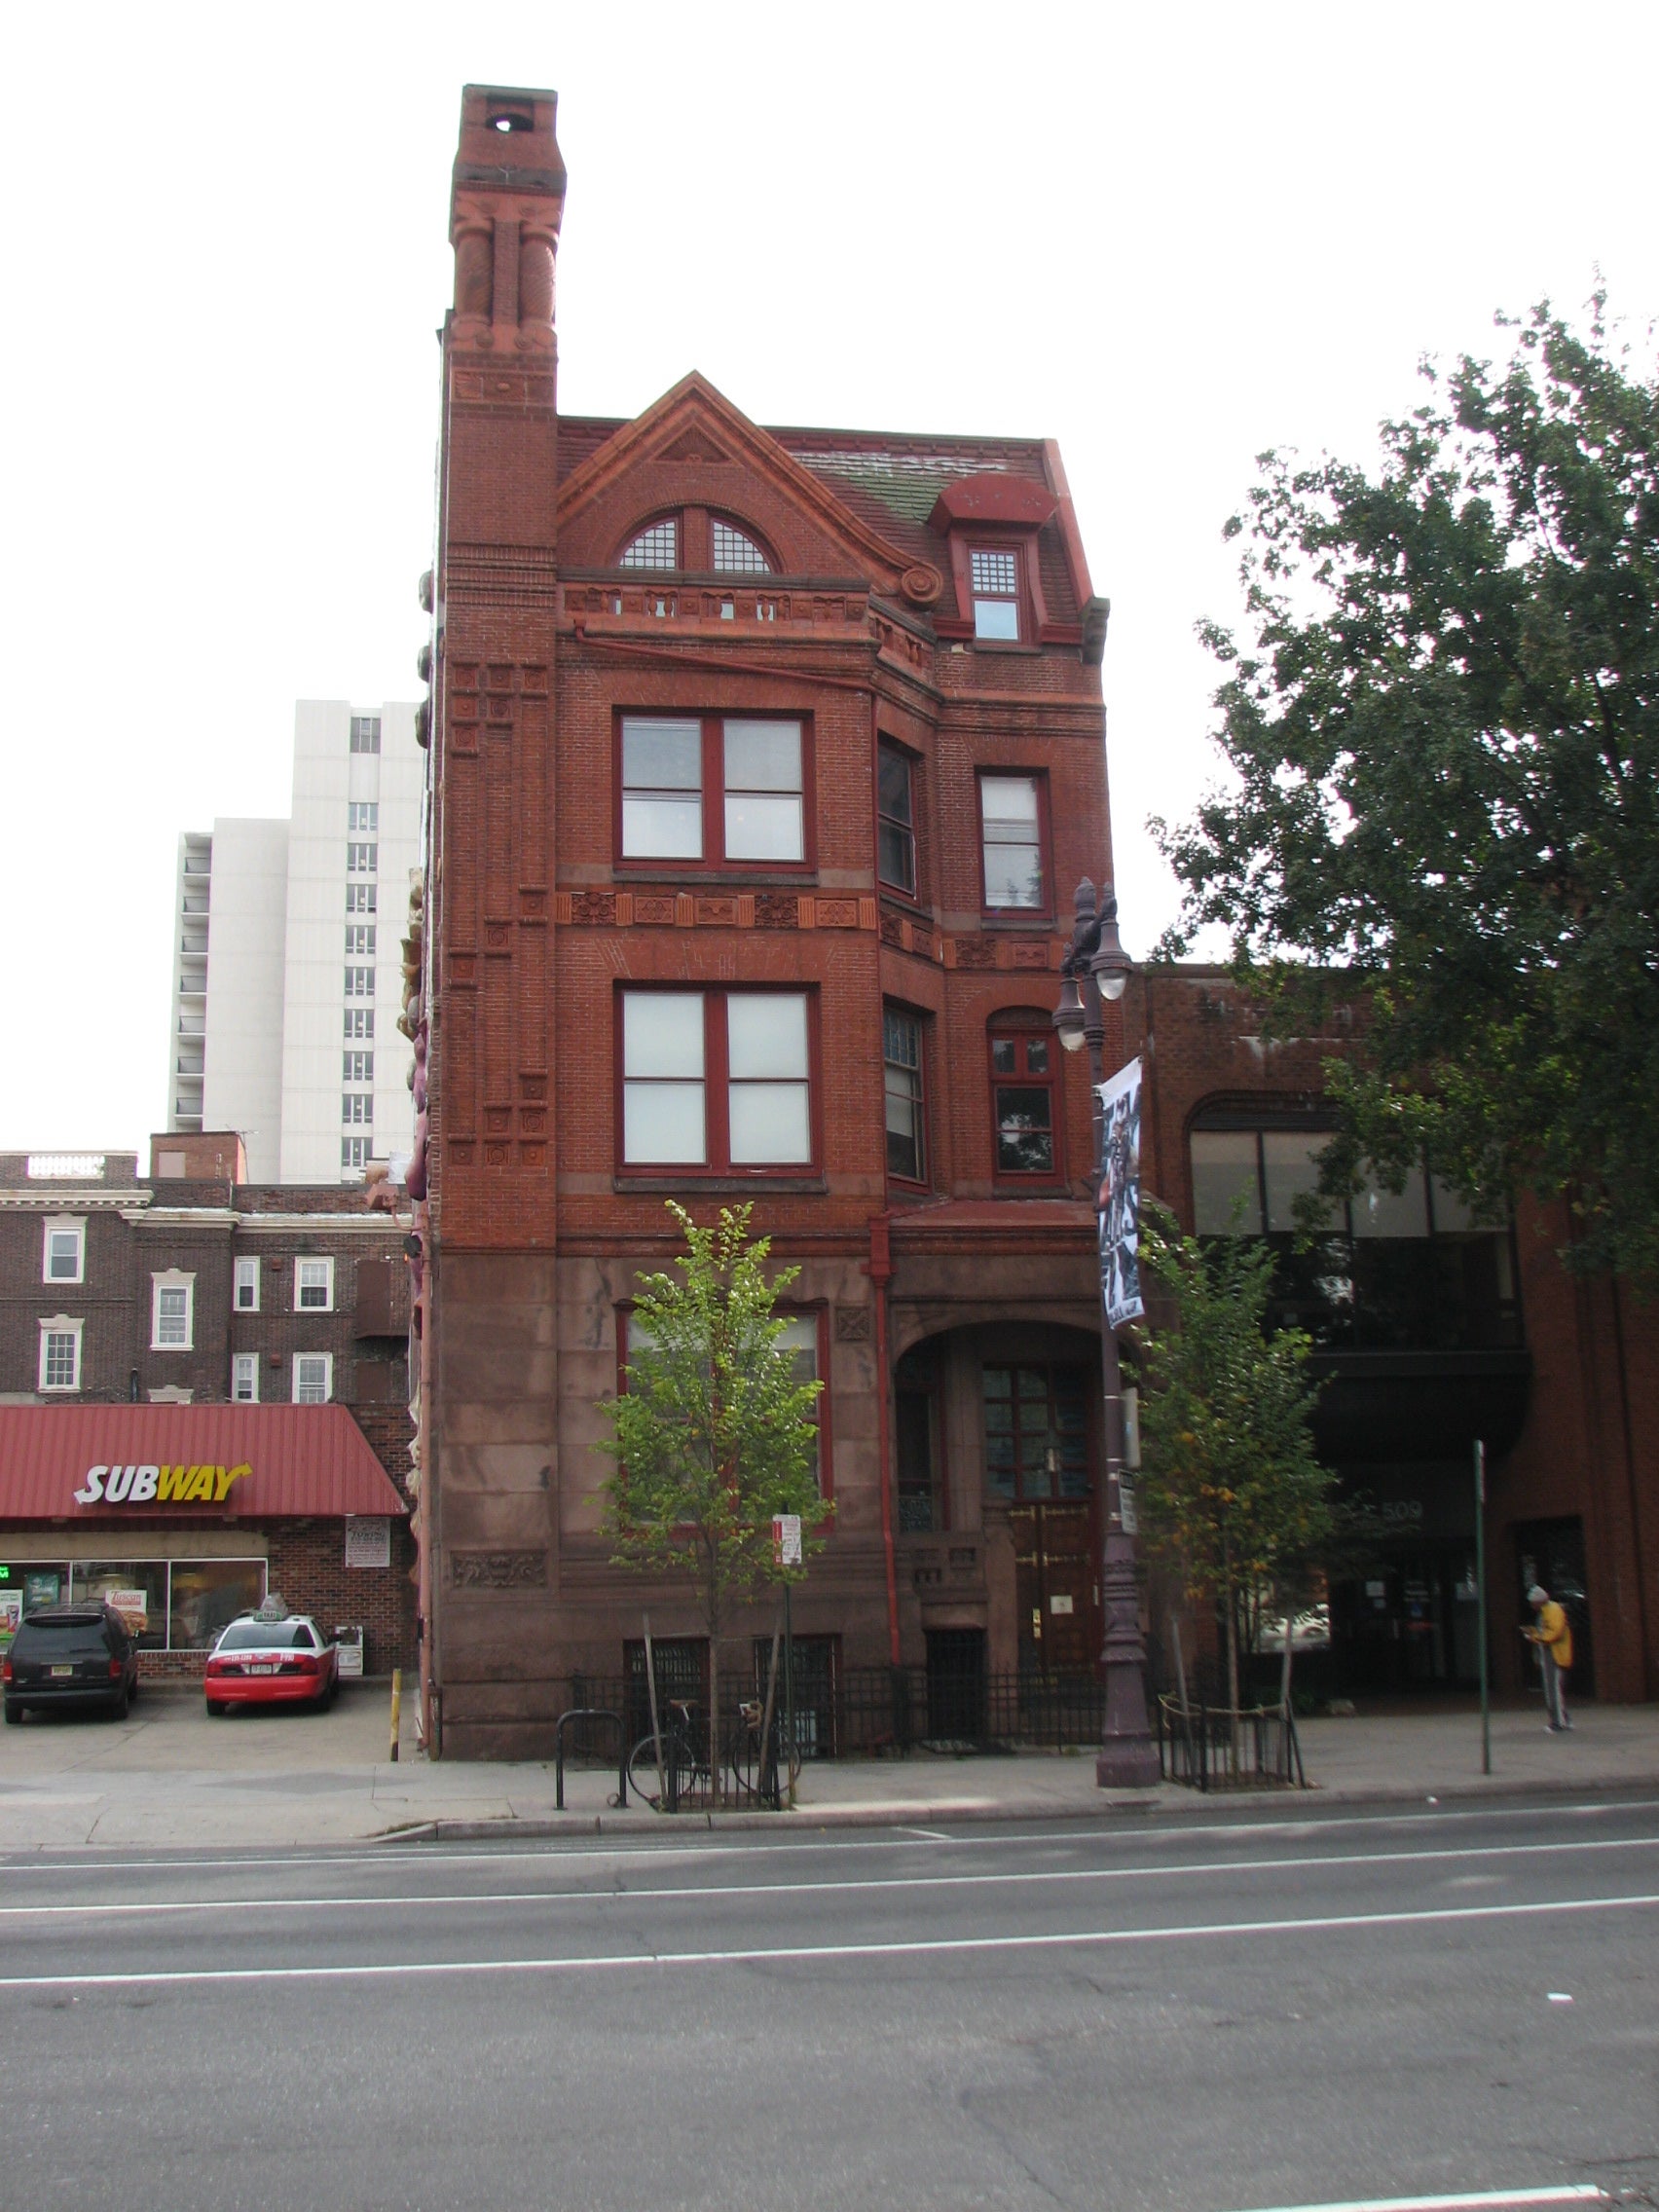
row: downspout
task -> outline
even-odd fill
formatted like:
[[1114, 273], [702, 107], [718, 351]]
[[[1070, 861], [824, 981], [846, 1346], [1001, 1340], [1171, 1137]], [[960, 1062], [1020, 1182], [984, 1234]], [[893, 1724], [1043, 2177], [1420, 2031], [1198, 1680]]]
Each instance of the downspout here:
[[885, 1214], [870, 1218], [870, 1253], [867, 1270], [875, 1294], [875, 1349], [878, 1382], [878, 1440], [882, 1536], [883, 1540], [891, 1665], [896, 1669], [901, 1665], [901, 1643], [897, 1582], [890, 1408], [891, 1392], [888, 1346], [888, 1287], [893, 1273], [890, 1243], [891, 1215]]

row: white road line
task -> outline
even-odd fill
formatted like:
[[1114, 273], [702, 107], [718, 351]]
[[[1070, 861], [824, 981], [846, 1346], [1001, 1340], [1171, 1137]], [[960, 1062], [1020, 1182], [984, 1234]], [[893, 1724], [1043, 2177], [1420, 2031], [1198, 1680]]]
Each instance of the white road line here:
[[516, 1974], [579, 1974], [658, 1967], [832, 1963], [836, 1961], [1103, 1947], [1259, 1935], [1319, 1934], [1659, 1907], [1659, 1893], [1622, 1897], [1380, 1913], [1168, 1926], [1147, 1929], [675, 1952], [648, 1950], [588, 1957], [405, 1962], [307, 1967], [186, 1969], [0, 1976], [0, 1990], [117, 1988], [134, 1986], [261, 1984]]
[[1453, 1863], [1476, 1860], [1542, 1857], [1555, 1861], [1569, 1855], [1653, 1849], [1659, 1838], [1585, 1838], [1554, 1843], [1451, 1846], [1446, 1849], [1165, 1863], [1149, 1865], [836, 1878], [803, 1882], [783, 1881], [592, 1889], [491, 1891], [475, 1893], [397, 1893], [376, 1896], [271, 1897], [68, 1902], [0, 1906], [0, 1920], [155, 1916], [215, 1912], [300, 1911], [599, 1902], [608, 1903], [775, 1897], [782, 1899], [822, 1895], [1034, 1886], [1243, 1875], [1336, 1868]]
[[1271, 2208], [1269, 2212], [1518, 2212], [1518, 2208], [1591, 2202], [1604, 2204], [1608, 2201], [1604, 2192], [1594, 2185], [1567, 2185], [1551, 2188], [1370, 2199]]
[[[289, 1852], [212, 1857], [114, 1859], [95, 1856], [51, 1862], [32, 1854], [0, 1854], [0, 1870], [9, 1875], [97, 1875], [121, 1872], [244, 1870], [261, 1867], [390, 1864], [406, 1867], [481, 1863], [507, 1859], [589, 1862], [817, 1855], [839, 1856], [923, 1848], [920, 1832], [901, 1826], [873, 1836], [829, 1838], [813, 1827], [809, 1812], [778, 1818], [802, 1822], [801, 1829], [768, 1838], [753, 1830], [754, 1841], [715, 1842], [709, 1829], [701, 1842], [635, 1833], [607, 1844], [568, 1847], [554, 1839], [505, 1837], [484, 1849], [432, 1846], [419, 1840], [392, 1848], [382, 1841], [328, 1852], [296, 1847]], [[1178, 1812], [1164, 1828], [1138, 1826], [1131, 1832], [1095, 1826], [1091, 1814], [1061, 1830], [1025, 1831], [1014, 1816], [995, 1833], [958, 1831], [941, 1840], [956, 1852], [1079, 1844], [1115, 1849], [1176, 1845], [1195, 1838], [1316, 1836], [1330, 1830], [1388, 1829], [1519, 1819], [1535, 1828], [1540, 1808], [1530, 1803], [1354, 1816], [1334, 1805], [1325, 1818], [1198, 1823]], [[1562, 1818], [1659, 1812], [1659, 1799], [1588, 1802], [1548, 1808]]]

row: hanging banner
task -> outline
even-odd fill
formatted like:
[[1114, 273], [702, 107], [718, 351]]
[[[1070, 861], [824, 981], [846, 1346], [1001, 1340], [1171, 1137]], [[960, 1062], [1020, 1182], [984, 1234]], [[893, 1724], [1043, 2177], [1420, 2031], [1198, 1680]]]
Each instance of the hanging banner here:
[[1144, 1316], [1138, 1271], [1139, 1174], [1142, 1070], [1138, 1057], [1097, 1088], [1104, 1123], [1104, 1164], [1097, 1196], [1099, 1249], [1102, 1293], [1108, 1323], [1113, 1329]]

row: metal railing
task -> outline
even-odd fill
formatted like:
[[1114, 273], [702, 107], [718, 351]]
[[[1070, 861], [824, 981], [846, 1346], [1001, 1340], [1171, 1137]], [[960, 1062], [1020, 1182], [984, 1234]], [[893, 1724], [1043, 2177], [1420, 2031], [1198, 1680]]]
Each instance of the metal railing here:
[[1294, 1714], [1289, 1707], [1275, 1705], [1237, 1710], [1188, 1702], [1167, 1694], [1155, 1699], [1154, 1713], [1162, 1780], [1206, 1791], [1216, 1788], [1307, 1788]]
[[[1024, 1747], [1059, 1750], [1098, 1745], [1104, 1720], [1105, 1687], [1087, 1673], [994, 1672], [940, 1667], [835, 1668], [827, 1680], [795, 1678], [794, 1751], [802, 1761], [841, 1757], [908, 1755], [917, 1751], [992, 1752]], [[557, 1686], [562, 1708], [608, 1709], [623, 1714], [626, 1742], [636, 1744], [651, 1727], [644, 1677], [600, 1677], [583, 1673]], [[722, 1669], [721, 1740], [763, 1685], [725, 1676]], [[696, 1698], [696, 1685], [659, 1682], [659, 1701], [686, 1692]], [[572, 1760], [585, 1754], [579, 1726], [569, 1749]], [[782, 1725], [782, 1688], [780, 1684], [778, 1725]]]

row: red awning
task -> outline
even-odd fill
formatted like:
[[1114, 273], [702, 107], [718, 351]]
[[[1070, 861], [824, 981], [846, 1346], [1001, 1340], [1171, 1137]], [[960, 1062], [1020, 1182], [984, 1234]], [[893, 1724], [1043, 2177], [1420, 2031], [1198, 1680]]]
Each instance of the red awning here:
[[347, 1407], [332, 1405], [117, 1405], [0, 1407], [0, 1522], [42, 1521], [152, 1523], [182, 1519], [260, 1521], [278, 1518], [405, 1515], [406, 1505]]

